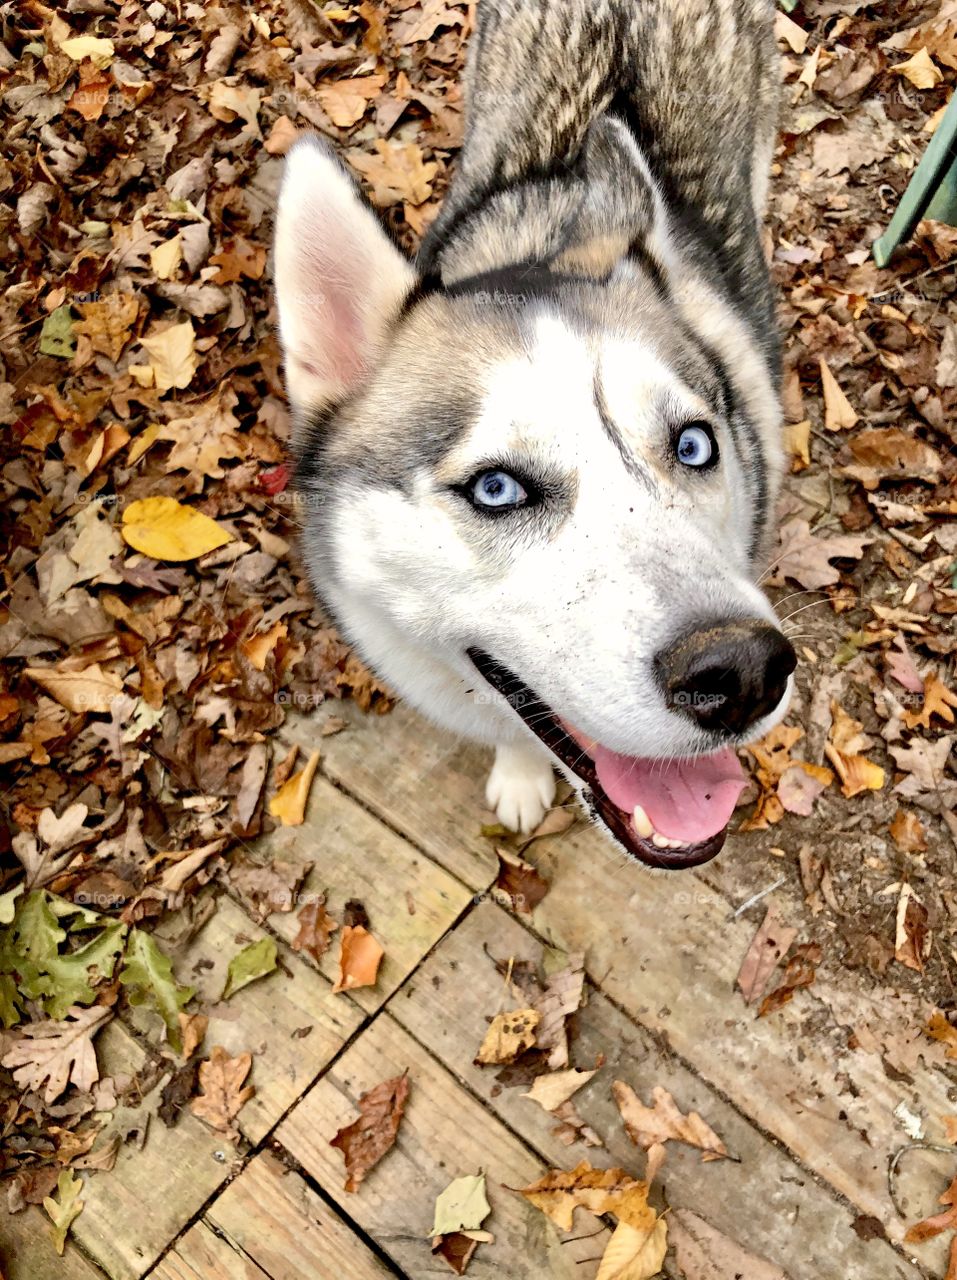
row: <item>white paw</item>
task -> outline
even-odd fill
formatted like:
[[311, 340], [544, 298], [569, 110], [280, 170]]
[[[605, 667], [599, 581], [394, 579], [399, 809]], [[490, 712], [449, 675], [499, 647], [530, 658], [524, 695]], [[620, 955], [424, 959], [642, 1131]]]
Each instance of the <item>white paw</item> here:
[[503, 826], [526, 835], [537, 827], [554, 800], [556, 787], [555, 777], [549, 758], [540, 751], [525, 746], [501, 745], [496, 748], [496, 757], [486, 785], [486, 801]]

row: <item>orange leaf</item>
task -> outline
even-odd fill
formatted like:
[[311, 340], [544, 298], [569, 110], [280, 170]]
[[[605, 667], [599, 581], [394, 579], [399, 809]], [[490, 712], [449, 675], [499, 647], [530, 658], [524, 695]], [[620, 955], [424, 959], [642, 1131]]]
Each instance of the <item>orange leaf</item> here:
[[269, 813], [274, 817], [279, 818], [283, 825], [301, 825], [304, 820], [306, 803], [321, 754], [317, 749], [310, 756], [304, 768], [287, 780], [269, 802]]
[[361, 925], [351, 926], [345, 925], [342, 930], [340, 941], [339, 973], [333, 989], [333, 993], [374, 985], [377, 979], [379, 965], [384, 955], [384, 950], [377, 940]]

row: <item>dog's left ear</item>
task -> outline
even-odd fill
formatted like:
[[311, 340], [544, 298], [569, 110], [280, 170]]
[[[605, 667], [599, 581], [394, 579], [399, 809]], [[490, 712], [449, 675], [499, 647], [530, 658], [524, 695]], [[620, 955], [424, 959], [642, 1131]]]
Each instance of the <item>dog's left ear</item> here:
[[567, 232], [564, 248], [552, 265], [556, 269], [603, 277], [637, 245], [665, 267], [668, 256], [668, 220], [664, 202], [645, 159], [625, 123], [607, 114], [592, 123], [585, 138], [580, 161], [584, 179], [584, 198], [577, 216]]
[[275, 238], [275, 280], [288, 392], [298, 413], [316, 412], [361, 384], [377, 358], [392, 320], [415, 282], [414, 270], [385, 233], [371, 209], [362, 200], [354, 181], [327, 146], [312, 134], [297, 142], [288, 155], [279, 197]]

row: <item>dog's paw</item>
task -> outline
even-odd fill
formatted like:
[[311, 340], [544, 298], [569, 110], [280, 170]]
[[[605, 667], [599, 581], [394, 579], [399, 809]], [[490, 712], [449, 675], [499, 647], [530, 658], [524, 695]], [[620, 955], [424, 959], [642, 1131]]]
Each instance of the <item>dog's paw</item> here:
[[503, 826], [527, 835], [539, 824], [554, 800], [556, 788], [555, 776], [549, 758], [533, 748], [513, 745], [499, 745], [496, 749], [495, 761], [486, 785], [486, 801]]

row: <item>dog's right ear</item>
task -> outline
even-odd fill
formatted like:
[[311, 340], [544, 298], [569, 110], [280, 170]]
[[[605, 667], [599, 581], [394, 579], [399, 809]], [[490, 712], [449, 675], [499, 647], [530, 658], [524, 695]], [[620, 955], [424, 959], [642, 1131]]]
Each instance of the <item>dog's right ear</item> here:
[[355, 388], [365, 378], [378, 355], [391, 322], [415, 281], [415, 273], [360, 196], [355, 183], [328, 147], [314, 135], [308, 135], [294, 145], [287, 158], [278, 204], [275, 239], [275, 280], [288, 392], [294, 408], [301, 414], [315, 412]]

